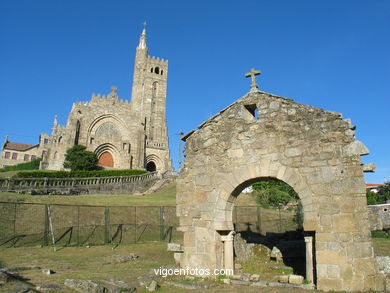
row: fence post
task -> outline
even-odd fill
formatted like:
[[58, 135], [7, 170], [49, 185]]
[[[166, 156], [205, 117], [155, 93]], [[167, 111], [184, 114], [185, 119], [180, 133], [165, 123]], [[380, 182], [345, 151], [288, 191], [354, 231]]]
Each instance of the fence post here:
[[261, 211], [259, 206], [257, 206], [257, 230], [260, 235], [262, 231], [261, 230]]
[[109, 207], [105, 207], [104, 216], [105, 214], [105, 244], [109, 244], [111, 242], [110, 237], [110, 231], [109, 214]]
[[14, 207], [14, 219], [13, 232], [14, 242], [15, 240], [14, 245], [16, 242], [16, 217], [17, 209], [17, 205], [15, 202]]
[[80, 224], [79, 222], [80, 218], [80, 208], [78, 205], [77, 210], [77, 246], [80, 246]]
[[279, 233], [282, 233], [282, 224], [281, 213], [280, 206], [278, 207], [279, 217]]
[[48, 206], [46, 203], [44, 206], [44, 228], [43, 241], [42, 245], [44, 246], [48, 246], [48, 237], [49, 229], [48, 212]]
[[135, 205], [134, 210], [134, 218], [135, 216], [134, 225], [135, 230], [134, 233], [135, 239], [134, 243], [138, 242], [137, 241], [137, 210]]
[[163, 240], [164, 236], [164, 208], [163, 206], [161, 207], [160, 205], [160, 240]]

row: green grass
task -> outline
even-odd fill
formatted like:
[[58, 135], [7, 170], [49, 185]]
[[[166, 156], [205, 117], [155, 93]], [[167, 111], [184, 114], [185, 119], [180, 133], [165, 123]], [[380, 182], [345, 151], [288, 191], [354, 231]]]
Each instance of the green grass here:
[[41, 159], [38, 158], [29, 162], [17, 164], [18, 165], [8, 166], [2, 169], [0, 169], [0, 172], [14, 171], [27, 170], [38, 170], [40, 165]]
[[374, 249], [375, 255], [382, 256], [390, 256], [390, 239], [388, 238], [372, 238], [373, 245]]
[[19, 171], [7, 171], [3, 172], [0, 172], [0, 178], [7, 178], [12, 177]]
[[83, 205], [110, 206], [131, 206], [136, 205], [151, 206], [174, 205], [176, 204], [176, 184], [172, 184], [152, 194], [146, 195], [98, 195], [94, 194], [88, 195], [66, 196], [38, 195], [30, 195], [18, 194], [7, 192], [0, 192], [0, 201], [13, 202], [38, 203], [51, 204]]
[[[62, 286], [65, 290], [57, 291], [53, 290], [48, 292], [57, 292], [70, 293], [74, 292], [63, 285], [65, 280], [69, 278], [77, 279], [92, 280], [96, 282], [100, 282], [112, 279], [124, 281], [130, 284], [138, 284], [139, 278], [147, 274], [154, 274], [153, 269], [157, 269], [161, 266], [174, 265], [173, 254], [166, 251], [166, 243], [158, 242], [149, 242], [149, 243], [126, 245], [122, 245], [113, 250], [110, 246], [98, 246], [89, 248], [85, 247], [74, 247], [62, 248], [55, 252], [49, 247], [42, 248], [38, 247], [28, 247], [4, 249], [0, 251], [0, 266], [9, 268], [38, 266], [42, 268], [51, 269], [57, 273], [50, 275], [45, 275], [38, 269], [28, 269], [17, 272], [22, 276], [27, 279], [31, 286], [39, 286], [51, 284]], [[223, 285], [216, 282], [215, 286], [206, 290], [211, 293], [224, 292], [260, 292], [281, 292], [283, 293], [294, 292], [306, 293], [310, 291], [300, 289], [286, 288], [265, 288], [245, 286], [227, 285]], [[178, 277], [159, 278], [158, 283], [162, 286], [157, 292], [204, 292], [204, 289], [196, 290], [183, 289], [164, 284], [164, 280], [173, 281], [186, 282], [183, 277]], [[133, 261], [122, 263], [112, 263], [116, 255], [128, 255], [131, 253], [137, 254], [139, 258]], [[10, 292], [16, 284], [13, 282], [0, 287], [0, 292]], [[207, 280], [203, 281], [197, 278], [200, 284], [209, 283], [214, 283], [214, 280]], [[139, 288], [136, 292], [149, 292], [145, 289]]]

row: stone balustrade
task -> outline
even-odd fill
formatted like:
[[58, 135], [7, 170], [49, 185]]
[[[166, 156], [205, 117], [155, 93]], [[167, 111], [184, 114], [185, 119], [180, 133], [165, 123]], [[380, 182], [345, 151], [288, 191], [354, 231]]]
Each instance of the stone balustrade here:
[[161, 179], [161, 175], [157, 172], [152, 172], [140, 175], [124, 176], [99, 177], [79, 178], [4, 178], [0, 178], [0, 191], [8, 191], [13, 192], [33, 190], [48, 191], [52, 190], [77, 189], [82, 188], [99, 193], [98, 190], [104, 190], [105, 194], [107, 192], [107, 188], [99, 188], [103, 186], [120, 186], [138, 185], [143, 186], [144, 183]]

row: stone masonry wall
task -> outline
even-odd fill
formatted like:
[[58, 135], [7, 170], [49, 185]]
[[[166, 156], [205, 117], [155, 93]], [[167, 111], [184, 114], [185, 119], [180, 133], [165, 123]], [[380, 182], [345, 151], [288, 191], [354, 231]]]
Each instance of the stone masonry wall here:
[[300, 104], [288, 99], [257, 91], [252, 91], [204, 123], [195, 131], [186, 136], [185, 165], [177, 182], [177, 214], [180, 218], [180, 230], [184, 232], [184, 252], [181, 257], [181, 266], [197, 268], [223, 268], [221, 235], [233, 230], [232, 211], [236, 197], [242, 189], [258, 179], [271, 177], [279, 179], [291, 185], [299, 195], [304, 208], [304, 231], [315, 231], [317, 289], [355, 291], [380, 288], [375, 265], [368, 218], [364, 179], [360, 156], [368, 153], [368, 149], [354, 137], [354, 127], [349, 120], [343, 120], [340, 114]]

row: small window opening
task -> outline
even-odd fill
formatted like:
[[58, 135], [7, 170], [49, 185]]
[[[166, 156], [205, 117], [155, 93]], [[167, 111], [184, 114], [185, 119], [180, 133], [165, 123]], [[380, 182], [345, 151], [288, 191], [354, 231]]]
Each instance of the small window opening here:
[[254, 120], [258, 120], [258, 109], [256, 104], [253, 104], [249, 105], [245, 105], [245, 109], [253, 116]]
[[158, 74], [159, 74], [160, 70], [159, 72], [159, 67], [156, 67], [155, 69], [155, 73]]
[[163, 70], [161, 70], [161, 75], [163, 75]]
[[151, 68], [151, 73], [153, 73], [153, 68]]

